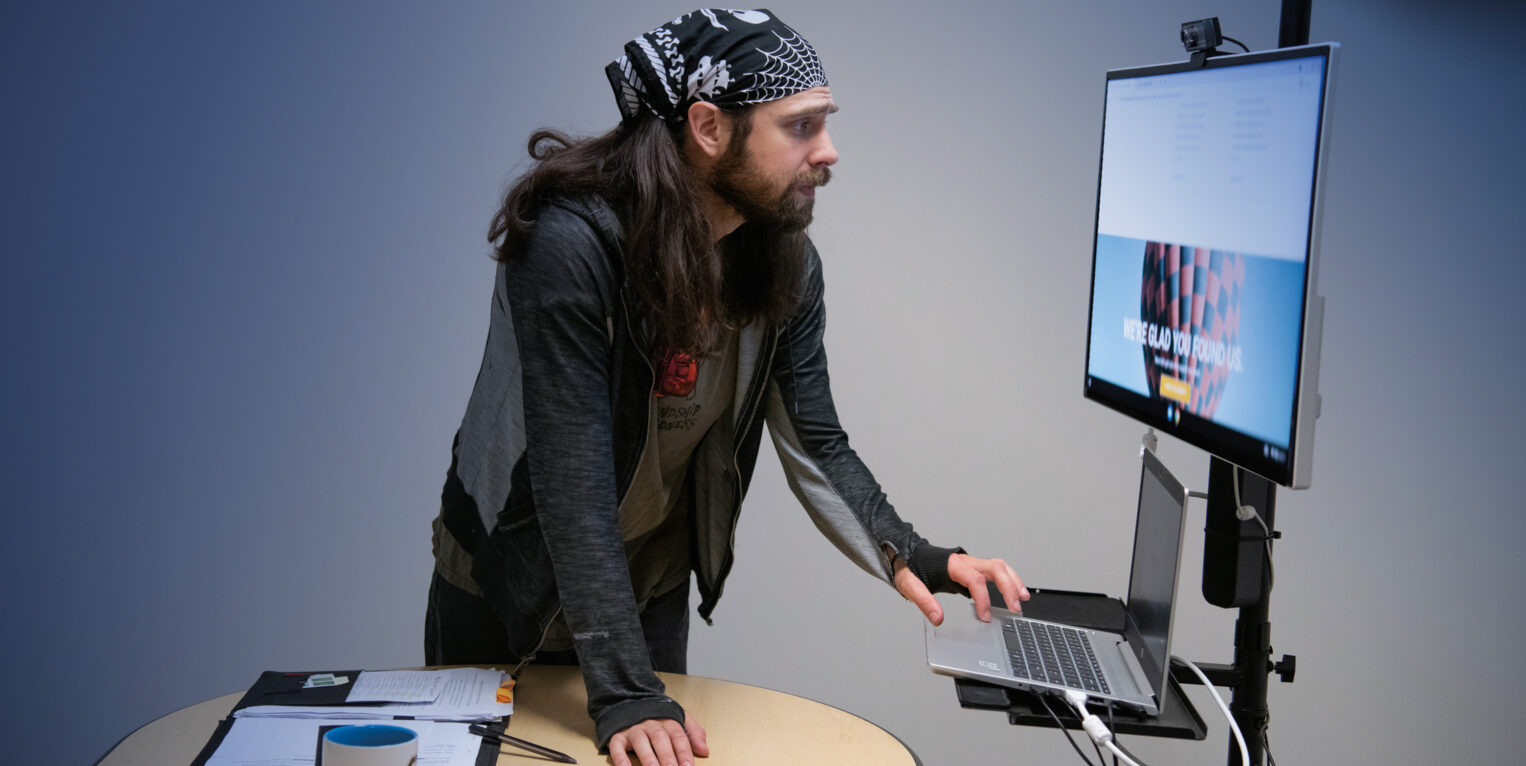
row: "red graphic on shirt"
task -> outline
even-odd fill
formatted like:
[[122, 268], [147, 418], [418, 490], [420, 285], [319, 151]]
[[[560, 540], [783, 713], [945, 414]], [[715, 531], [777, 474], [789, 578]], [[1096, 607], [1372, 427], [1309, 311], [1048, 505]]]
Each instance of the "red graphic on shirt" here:
[[671, 396], [686, 397], [692, 393], [696, 385], [698, 374], [698, 362], [685, 351], [669, 351], [659, 360], [656, 396], [661, 397]]

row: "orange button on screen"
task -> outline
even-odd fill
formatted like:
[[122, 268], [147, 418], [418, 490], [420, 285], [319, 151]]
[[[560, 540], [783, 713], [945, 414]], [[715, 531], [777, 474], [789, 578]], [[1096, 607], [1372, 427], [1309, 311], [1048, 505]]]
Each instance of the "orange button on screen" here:
[[1161, 397], [1185, 404], [1189, 402], [1192, 387], [1185, 381], [1166, 375], [1160, 375], [1159, 388]]

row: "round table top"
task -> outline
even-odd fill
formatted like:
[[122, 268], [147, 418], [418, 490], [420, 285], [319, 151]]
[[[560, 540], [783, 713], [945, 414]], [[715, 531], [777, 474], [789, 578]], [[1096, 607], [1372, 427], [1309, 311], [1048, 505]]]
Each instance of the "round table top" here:
[[[659, 673], [672, 697], [705, 728], [714, 763], [743, 766], [747, 764], [830, 763], [845, 766], [913, 766], [921, 763], [900, 740], [872, 723], [837, 708], [794, 695], [744, 684], [703, 677]], [[607, 757], [598, 753], [593, 742], [593, 724], [586, 714], [586, 692], [577, 668], [533, 665], [522, 670], [515, 692], [515, 707], [507, 733], [568, 754], [584, 764], [607, 763]], [[98, 766], [160, 766], [191, 763], [244, 692], [237, 692], [184, 708], [143, 726], [121, 742], [100, 761]], [[503, 747], [498, 764], [545, 763], [546, 759], [523, 750]]]

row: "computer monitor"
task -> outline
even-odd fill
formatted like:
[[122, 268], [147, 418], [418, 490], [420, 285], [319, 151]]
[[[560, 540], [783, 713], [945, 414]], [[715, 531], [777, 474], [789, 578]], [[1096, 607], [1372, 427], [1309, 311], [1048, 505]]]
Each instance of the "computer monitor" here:
[[1187, 62], [1114, 70], [1107, 73], [1085, 371], [1085, 396], [1284, 486], [1307, 487], [1310, 479], [1323, 303], [1316, 293], [1321, 206], [1331, 91], [1339, 44], [1327, 43]]

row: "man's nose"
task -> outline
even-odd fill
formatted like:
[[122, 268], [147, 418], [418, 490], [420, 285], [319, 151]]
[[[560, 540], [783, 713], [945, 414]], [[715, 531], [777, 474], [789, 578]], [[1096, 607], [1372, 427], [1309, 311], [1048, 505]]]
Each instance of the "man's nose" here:
[[809, 157], [809, 161], [812, 167], [824, 167], [834, 165], [838, 160], [839, 156], [827, 131], [823, 129], [820, 135], [816, 146]]

